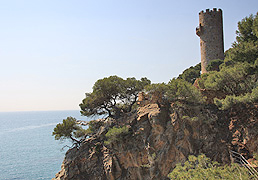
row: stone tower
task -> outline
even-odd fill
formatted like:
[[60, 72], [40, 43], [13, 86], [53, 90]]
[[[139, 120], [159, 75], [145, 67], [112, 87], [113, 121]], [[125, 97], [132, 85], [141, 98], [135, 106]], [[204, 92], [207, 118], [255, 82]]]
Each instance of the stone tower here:
[[224, 51], [223, 30], [222, 9], [219, 9], [213, 8], [213, 10], [206, 9], [206, 12], [202, 11], [199, 14], [199, 27], [196, 28], [196, 33], [200, 38], [201, 61], [201, 68], [202, 74], [207, 72], [206, 68], [210, 60], [219, 59], [224, 59]]

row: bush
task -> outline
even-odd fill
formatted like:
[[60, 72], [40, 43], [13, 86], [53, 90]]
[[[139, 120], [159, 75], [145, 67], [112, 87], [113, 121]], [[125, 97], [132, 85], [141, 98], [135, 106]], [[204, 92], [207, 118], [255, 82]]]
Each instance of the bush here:
[[82, 127], [77, 124], [77, 120], [75, 118], [71, 117], [66, 117], [68, 118], [64, 119], [62, 123], [57, 124], [53, 131], [52, 135], [56, 137], [54, 138], [57, 140], [71, 139], [74, 143], [81, 143], [79, 142], [81, 141], [76, 138], [80, 138], [84, 136], [86, 132], [86, 130], [82, 128]]
[[145, 90], [149, 93], [159, 93], [164, 94], [166, 93], [168, 89], [168, 85], [164, 83], [157, 83], [155, 84], [156, 83], [148, 85], [145, 87]]
[[178, 79], [182, 79], [192, 84], [194, 83], [196, 79], [200, 77], [201, 65], [201, 63], [197, 64], [196, 66], [192, 66], [189, 68], [183, 71], [183, 73], [178, 76]]
[[257, 87], [253, 89], [251, 93], [247, 93], [244, 95], [236, 96], [234, 95], [230, 96], [226, 96], [226, 98], [221, 100], [216, 98], [214, 100], [215, 105], [216, 105], [220, 108], [218, 109], [225, 110], [231, 108], [233, 105], [241, 103], [250, 103], [258, 101], [258, 87]]
[[86, 129], [86, 133], [88, 134], [92, 134], [96, 132], [102, 125], [103, 127], [104, 122], [103, 124], [103, 121], [95, 120], [93, 120], [89, 122], [88, 122], [87, 126], [88, 124], [88, 129]]
[[238, 96], [252, 91], [253, 88], [256, 87], [257, 82], [258, 78], [256, 74], [255, 73], [257, 72], [258, 68], [254, 65], [244, 62], [246, 63], [236, 63], [235, 65], [231, 66], [223, 67], [220, 72], [213, 71], [202, 75], [201, 80], [198, 81], [199, 85], [200, 88], [210, 90], [218, 91], [222, 92], [226, 95], [234, 95]]
[[197, 157], [191, 155], [188, 157], [188, 161], [186, 161], [183, 165], [181, 164], [177, 164], [173, 171], [168, 175], [169, 178], [175, 180], [187, 180], [191, 179], [196, 180], [208, 180], [206, 179], [213, 180], [221, 179], [234, 180], [247, 179], [251, 180], [256, 178], [254, 177], [249, 175], [249, 172], [244, 168], [236, 164], [221, 166], [218, 162], [212, 161], [203, 154], [202, 154]]
[[166, 94], [168, 100], [173, 101], [181, 100], [192, 103], [202, 103], [204, 102], [204, 98], [201, 94], [199, 90], [196, 88], [190, 83], [182, 79], [172, 79], [168, 84], [168, 90]]
[[213, 60], [208, 63], [206, 70], [209, 71], [218, 71], [221, 69], [219, 68], [220, 66], [224, 61], [220, 59], [215, 59], [217, 60]]
[[235, 32], [237, 33], [236, 42], [234, 42], [233, 47], [226, 51], [226, 59], [232, 60], [238, 62], [246, 62], [253, 63], [258, 57], [258, 12], [256, 15], [252, 15], [252, 14], [248, 17], [246, 17], [239, 22], [238, 23], [238, 30]]
[[241, 43], [226, 51], [226, 59], [231, 60], [238, 62], [246, 62], [253, 63], [258, 57], [258, 42], [243, 42]]
[[106, 134], [107, 141], [105, 141], [105, 144], [110, 144], [116, 141], [117, 141], [121, 140], [123, 136], [128, 134], [129, 132], [129, 128], [127, 126], [124, 126], [120, 127], [114, 127], [109, 130]]

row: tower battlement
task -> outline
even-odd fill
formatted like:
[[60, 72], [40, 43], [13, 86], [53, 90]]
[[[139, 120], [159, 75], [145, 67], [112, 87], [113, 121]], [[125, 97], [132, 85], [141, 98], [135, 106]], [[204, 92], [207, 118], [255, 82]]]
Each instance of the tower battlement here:
[[206, 73], [207, 72], [206, 68], [210, 60], [219, 59], [224, 59], [224, 49], [223, 30], [222, 9], [213, 8], [212, 10], [208, 9], [204, 11], [199, 12], [199, 25], [196, 29], [196, 33], [200, 38], [201, 59], [202, 73]]
[[222, 10], [221, 9], [213, 8], [212, 10], [208, 9], [206, 9], [204, 13], [203, 9], [200, 13], [199, 11], [199, 15], [202, 14], [211, 13], [218, 12], [222, 12]]

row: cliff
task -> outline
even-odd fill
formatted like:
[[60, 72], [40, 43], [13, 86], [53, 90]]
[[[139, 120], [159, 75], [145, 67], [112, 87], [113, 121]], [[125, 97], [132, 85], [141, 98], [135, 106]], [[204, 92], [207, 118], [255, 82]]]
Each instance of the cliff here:
[[[258, 117], [257, 104], [243, 104], [235, 106], [226, 111], [219, 111], [216, 106], [210, 105], [197, 105], [182, 103], [175, 103], [173, 104], [146, 104], [145, 106], [138, 108], [137, 112], [129, 114], [117, 120], [110, 119], [106, 120], [98, 120], [99, 126], [93, 136], [84, 140], [79, 147], [74, 147], [67, 152], [60, 171], [53, 180], [79, 180], [83, 179], [98, 180], [126, 180], [130, 179], [134, 180], [167, 179], [168, 172], [171, 172], [177, 163], [185, 161], [189, 155], [197, 155], [202, 153], [214, 160], [224, 163], [230, 163], [229, 149], [233, 150], [243, 154], [248, 159], [252, 158], [253, 154], [258, 152], [257, 146], [258, 140]], [[128, 132], [120, 134], [120, 137], [108, 144], [104, 142], [107, 140], [106, 133], [114, 126], [124, 126], [128, 127]]]

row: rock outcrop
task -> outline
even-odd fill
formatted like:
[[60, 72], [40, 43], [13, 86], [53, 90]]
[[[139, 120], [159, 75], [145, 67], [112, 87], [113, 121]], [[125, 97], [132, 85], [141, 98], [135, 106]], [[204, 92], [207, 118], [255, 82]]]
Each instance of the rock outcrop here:
[[[258, 151], [257, 147], [258, 139], [258, 116], [257, 105], [253, 104], [237, 106], [225, 111], [219, 111], [214, 105], [195, 105], [180, 103], [176, 103], [167, 105], [148, 104], [138, 109], [137, 113], [133, 113], [115, 121], [103, 121], [102, 125], [93, 136], [84, 140], [78, 148], [72, 148], [67, 152], [60, 171], [56, 176], [55, 180], [79, 180], [83, 179], [96, 180], [136, 180], [167, 179], [168, 173], [172, 171], [176, 164], [185, 161], [189, 155], [197, 155], [202, 153], [214, 160], [224, 163], [230, 163], [229, 149], [240, 152], [247, 158], [252, 158], [253, 153]], [[122, 134], [119, 139], [109, 144], [105, 143], [106, 137], [105, 135], [111, 127], [117, 125], [126, 125], [129, 129], [128, 133]]]

